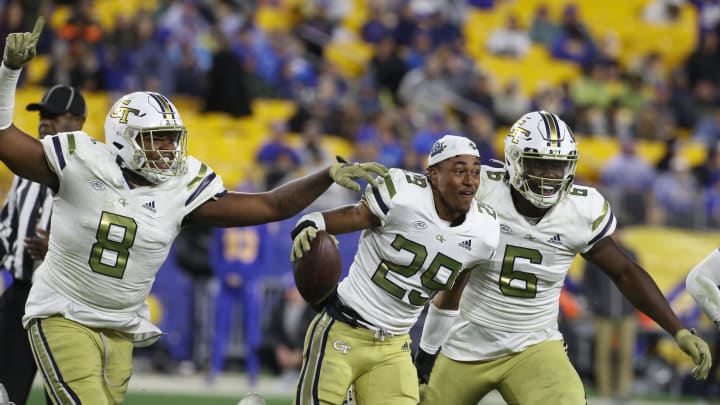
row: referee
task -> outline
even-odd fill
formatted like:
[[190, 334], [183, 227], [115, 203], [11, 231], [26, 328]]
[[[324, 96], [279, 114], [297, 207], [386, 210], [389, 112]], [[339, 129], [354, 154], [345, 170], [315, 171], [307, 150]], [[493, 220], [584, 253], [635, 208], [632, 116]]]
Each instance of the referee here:
[[[28, 341], [27, 334], [21, 323], [34, 271], [39, 265], [47, 252], [50, 217], [52, 206], [52, 192], [46, 186], [15, 176], [0, 215], [0, 265], [9, 271], [13, 281], [0, 297], [0, 383], [4, 385], [11, 401], [18, 405], [25, 405], [37, 370]], [[26, 110], [39, 112], [39, 132], [40, 138], [60, 132], [80, 131], [85, 121], [87, 110], [83, 95], [71, 86], [57, 85], [48, 90], [39, 103], [30, 103]]]

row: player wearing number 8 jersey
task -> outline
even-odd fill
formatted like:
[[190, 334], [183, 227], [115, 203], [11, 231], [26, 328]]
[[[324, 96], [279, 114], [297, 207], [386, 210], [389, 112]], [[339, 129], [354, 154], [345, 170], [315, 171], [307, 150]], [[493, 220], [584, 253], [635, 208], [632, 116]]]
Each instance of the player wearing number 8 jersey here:
[[229, 227], [257, 224], [289, 218], [305, 208], [334, 182], [358, 191], [360, 187], [353, 179], [361, 176], [374, 184], [374, 174], [384, 175], [387, 169], [377, 164], [338, 164], [265, 193], [238, 193], [226, 191], [220, 178], [207, 166], [187, 155], [187, 132], [179, 113], [171, 101], [156, 92], [135, 92], [122, 97], [110, 108], [105, 121], [105, 144], [97, 141], [80, 131], [57, 134], [39, 141], [12, 125], [15, 90], [22, 66], [34, 56], [43, 21], [40, 17], [32, 33], [11, 33], [7, 37], [0, 75], [0, 160], [18, 175], [50, 187], [55, 198], [47, 257], [37, 271], [27, 302], [24, 322], [38, 368], [42, 374], [46, 390], [55, 404], [122, 404], [131, 373], [133, 345], [148, 345], [159, 337], [161, 331], [150, 322], [146, 301], [156, 273], [168, 254], [170, 246], [182, 227], [194, 224]]
[[[473, 272], [461, 298], [448, 292], [438, 296], [427, 317], [416, 362], [421, 382], [429, 382], [424, 394], [423, 404], [476, 405], [489, 391], [497, 389], [508, 404], [584, 404], [585, 395], [582, 383], [565, 353], [557, 323], [560, 290], [572, 262], [578, 253], [602, 269], [637, 308], [644, 312], [675, 337], [680, 348], [690, 355], [697, 366], [693, 372], [696, 377], [705, 378], [711, 362], [707, 344], [684, 328], [649, 275], [621, 251], [610, 237], [617, 223], [607, 201], [593, 188], [572, 185], [578, 155], [573, 135], [563, 121], [551, 113], [536, 111], [524, 115], [511, 128], [505, 141], [505, 169], [482, 167], [482, 181], [476, 197], [495, 208], [501, 228], [500, 241], [496, 255]], [[441, 345], [443, 349], [432, 368], [432, 357]], [[452, 321], [452, 311], [459, 307], [459, 315]], [[445, 316], [438, 322], [438, 311]], [[436, 328], [439, 322], [448, 328]]]
[[340, 283], [336, 293], [325, 302], [324, 309], [313, 321], [307, 332], [302, 366], [295, 399], [295, 404], [340, 404], [350, 384], [354, 384], [356, 403], [361, 404], [415, 405], [418, 401], [418, 386], [411, 357], [408, 331], [416, 321], [423, 307], [438, 291], [451, 289], [457, 292], [463, 288], [470, 267], [493, 256], [499, 235], [499, 227], [492, 210], [472, 199], [480, 181], [480, 160], [476, 145], [465, 137], [446, 135], [434, 144], [428, 160], [429, 167], [426, 176], [394, 168], [376, 187], [368, 187], [362, 201], [355, 205], [303, 216], [294, 231], [293, 260], [308, 250], [302, 247], [320, 230], [325, 229], [332, 234], [363, 230], [356, 255], [347, 277]]

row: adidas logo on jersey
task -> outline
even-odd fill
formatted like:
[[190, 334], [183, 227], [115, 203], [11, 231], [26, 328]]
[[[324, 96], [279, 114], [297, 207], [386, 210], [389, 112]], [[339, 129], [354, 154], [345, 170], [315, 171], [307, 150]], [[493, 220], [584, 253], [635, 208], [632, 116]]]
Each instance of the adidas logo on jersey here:
[[563, 244], [563, 243], [559, 234], [557, 234], [551, 238], [547, 240], [548, 243], [557, 244]]
[[471, 250], [471, 240], [466, 240], [461, 242], [457, 245], [459, 246], [466, 249], [467, 250]]
[[411, 350], [410, 343], [406, 341], [402, 346], [401, 349], [401, 351], [409, 351]]
[[142, 205], [142, 207], [147, 209], [156, 214], [155, 201], [153, 200]]

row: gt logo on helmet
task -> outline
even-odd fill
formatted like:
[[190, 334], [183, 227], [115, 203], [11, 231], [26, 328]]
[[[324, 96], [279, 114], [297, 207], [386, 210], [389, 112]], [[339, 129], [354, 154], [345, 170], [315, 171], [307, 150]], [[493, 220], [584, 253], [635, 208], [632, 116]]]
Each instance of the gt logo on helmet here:
[[[132, 108], [124, 106], [120, 106], [116, 108], [113, 108], [109, 115], [110, 117], [115, 118], [119, 118], [119, 122], [124, 124], [128, 123], [128, 115], [132, 113], [132, 114], [136, 116], [141, 117], [145, 116], [145, 114], [140, 114], [140, 109]], [[130, 100], [125, 99], [120, 101], [120, 103], [126, 104], [126, 105], [130, 103]]]

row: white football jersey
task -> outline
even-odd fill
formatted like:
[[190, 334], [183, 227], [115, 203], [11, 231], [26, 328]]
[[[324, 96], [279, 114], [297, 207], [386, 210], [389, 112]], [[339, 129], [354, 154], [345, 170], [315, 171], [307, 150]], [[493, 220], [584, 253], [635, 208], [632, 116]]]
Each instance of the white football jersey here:
[[106, 144], [96, 141], [83, 132], [72, 132], [46, 137], [42, 140], [46, 159], [59, 180], [59, 191], [55, 194], [48, 253], [44, 261], [35, 274], [34, 283], [27, 302], [23, 322], [26, 327], [30, 319], [58, 314], [91, 327], [108, 327], [134, 334], [137, 340], [153, 341], [160, 333], [159, 329], [150, 323], [146, 302], [157, 271], [163, 263], [186, 215], [208, 200], [225, 192], [221, 179], [206, 165], [193, 158], [188, 158], [188, 172], [151, 187], [129, 187], [116, 160], [116, 155]]
[[430, 184], [425, 175], [392, 168], [388, 175], [380, 181], [377, 188], [367, 187], [364, 198], [369, 208], [380, 221], [382, 226], [364, 230], [348, 276], [339, 284], [338, 293], [341, 301], [356, 311], [366, 321], [388, 333], [395, 335], [407, 333], [417, 319], [424, 306], [438, 291], [451, 288], [460, 272], [493, 256], [499, 237], [499, 226], [492, 209], [482, 204], [472, 204], [463, 223], [454, 226], [438, 217]]
[[[575, 185], [537, 224], [533, 224], [516, 211], [511, 195], [511, 186], [504, 180], [505, 170], [483, 166], [481, 186], [476, 195], [478, 200], [494, 207], [500, 224], [500, 239], [496, 255], [471, 274], [460, 303], [461, 316], [454, 330], [465, 320], [484, 329], [482, 335], [490, 338], [475, 337], [487, 342], [486, 346], [475, 341], [472, 349], [456, 342], [457, 337], [451, 337], [447, 348], [450, 352], [461, 351], [474, 351], [482, 355], [469, 358], [453, 354], [450, 358], [479, 360], [522, 350], [527, 346], [549, 338], [561, 339], [557, 326], [560, 292], [569, 269], [577, 253], [586, 253], [599, 240], [613, 233], [617, 222], [605, 198], [594, 188]], [[463, 330], [466, 337], [473, 334]]]

